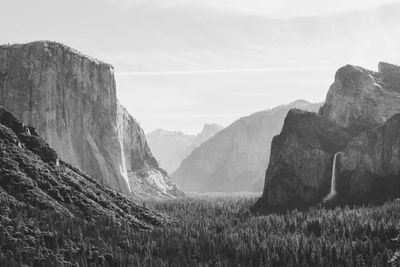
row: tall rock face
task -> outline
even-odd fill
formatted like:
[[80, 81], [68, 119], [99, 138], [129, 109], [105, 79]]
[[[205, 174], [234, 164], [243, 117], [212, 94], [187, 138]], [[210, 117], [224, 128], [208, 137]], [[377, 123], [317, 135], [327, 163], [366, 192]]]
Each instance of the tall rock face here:
[[179, 131], [167, 131], [162, 129], [158, 129], [146, 135], [147, 140], [150, 148], [162, 168], [166, 170], [169, 173], [173, 173], [180, 165], [183, 159], [187, 157], [193, 150], [212, 137], [217, 133], [223, 129], [223, 127], [217, 124], [205, 124], [201, 132], [196, 135], [189, 135]]
[[305, 207], [323, 201], [324, 197], [329, 193], [330, 189], [334, 154], [340, 153], [335, 167], [337, 171], [336, 178], [336, 189], [338, 193], [335, 201], [345, 203], [363, 203], [369, 201], [379, 200], [400, 195], [399, 146], [399, 133], [400, 93], [399, 89], [400, 73], [400, 67], [380, 62], [378, 73], [363, 68], [348, 65], [338, 70], [335, 76], [335, 81], [329, 90], [324, 106], [320, 109], [319, 114], [300, 114], [296, 111], [289, 112], [281, 133], [273, 139], [271, 151], [271, 158], [267, 169], [263, 194], [255, 206], [255, 210], [263, 211]]
[[285, 116], [290, 108], [299, 108], [307, 110], [317, 111], [322, 104], [312, 104], [304, 100], [300, 100], [288, 105], [277, 107], [273, 109], [256, 113], [238, 120], [218, 133], [212, 138], [201, 145], [190, 154], [182, 163], [179, 169], [172, 174], [172, 178], [182, 190], [187, 191], [218, 192], [234, 192], [251, 191], [258, 192], [262, 191], [264, 178], [262, 177], [265, 170], [265, 166], [269, 158], [269, 149], [265, 151], [265, 146], [269, 146], [273, 137], [281, 130]]
[[329, 90], [326, 99], [325, 104], [320, 112], [322, 117], [335, 122], [339, 125], [357, 131], [364, 130], [381, 124], [385, 122], [394, 114], [400, 112], [400, 87], [398, 83], [400, 75], [399, 67], [385, 63], [379, 63], [379, 72], [375, 72], [359, 67], [348, 65], [338, 70], [335, 77], [335, 81]]
[[130, 189], [129, 173], [141, 170], [150, 170], [160, 173], [168, 185], [167, 191], [173, 193], [176, 189], [169, 179], [159, 168], [147, 145], [143, 131], [138, 124], [118, 102], [116, 96], [116, 89], [112, 66], [97, 60], [87, 57], [68, 47], [54, 42], [41, 41], [22, 45], [0, 46], [0, 104], [17, 115], [25, 123], [34, 126], [48, 143], [53, 147], [62, 158], [100, 180], [104, 184], [124, 193], [135, 192]]
[[351, 140], [341, 154], [340, 161], [340, 181], [341, 196], [349, 202], [364, 203], [370, 200], [383, 201], [389, 197], [394, 198], [400, 196], [400, 113], [394, 115], [382, 126], [363, 132]]
[[350, 136], [347, 132], [336, 124], [322, 118], [316, 113], [293, 109], [288, 112], [281, 133], [273, 138], [271, 149], [271, 155], [265, 178], [265, 183], [263, 195], [264, 201], [268, 202], [268, 209], [273, 210], [283, 208], [302, 207], [319, 202], [327, 193], [325, 189], [329, 190], [330, 178], [333, 156], [336, 152], [344, 148]]

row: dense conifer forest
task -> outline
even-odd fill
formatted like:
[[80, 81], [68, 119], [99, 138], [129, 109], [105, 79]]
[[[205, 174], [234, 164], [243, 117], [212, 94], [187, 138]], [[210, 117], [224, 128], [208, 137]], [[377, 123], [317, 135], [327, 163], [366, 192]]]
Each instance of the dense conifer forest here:
[[[397, 239], [400, 226], [400, 201], [390, 201], [381, 206], [339, 207], [332, 209], [321, 207], [313, 207], [305, 211], [292, 210], [281, 214], [258, 215], [250, 213], [250, 208], [257, 199], [254, 195], [234, 196], [194, 196], [181, 199], [143, 203], [147, 206], [168, 215], [164, 224], [151, 231], [139, 232], [135, 229], [108, 219], [94, 223], [83, 221], [79, 219], [66, 219], [26, 209], [15, 209], [8, 220], [1, 218], [0, 235], [0, 245], [1, 249], [0, 266], [113, 266], [397, 266], [396, 252], [400, 247]], [[36, 225], [37, 238], [32, 238], [32, 242], [22, 242], [21, 236], [30, 229], [27, 224]]]

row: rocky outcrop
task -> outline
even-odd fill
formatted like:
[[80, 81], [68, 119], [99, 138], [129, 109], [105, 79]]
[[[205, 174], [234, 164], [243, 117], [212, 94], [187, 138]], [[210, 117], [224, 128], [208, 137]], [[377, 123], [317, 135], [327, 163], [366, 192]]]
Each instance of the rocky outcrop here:
[[189, 135], [179, 131], [167, 131], [162, 129], [158, 129], [146, 135], [147, 140], [152, 152], [158, 161], [161, 167], [170, 173], [173, 173], [180, 165], [183, 159], [187, 157], [193, 150], [212, 137], [217, 133], [223, 129], [223, 127], [217, 124], [205, 124], [201, 132], [196, 135]]
[[263, 194], [263, 199], [258, 204], [259, 208], [271, 210], [275, 210], [285, 208], [301, 207], [320, 202], [329, 190], [330, 179], [332, 170], [332, 162], [334, 154], [344, 148], [350, 137], [350, 135], [335, 123], [325, 120], [315, 113], [293, 109], [288, 112], [281, 133], [273, 138], [271, 149], [271, 155], [267, 171], [265, 177], [265, 184]]
[[132, 191], [130, 187], [129, 173], [139, 171], [150, 171], [159, 172], [172, 190], [167, 192], [175, 193], [176, 189], [167, 176], [159, 168], [147, 145], [144, 134], [139, 125], [117, 101], [115, 83], [112, 66], [84, 55], [68, 47], [54, 42], [42, 41], [21, 45], [0, 46], [0, 104], [17, 115], [25, 123], [34, 126], [43, 137], [57, 152], [62, 158], [96, 178], [101, 182], [123, 193], [144, 193]]
[[330, 190], [330, 185], [334, 153], [340, 152], [336, 166], [337, 192], [335, 202], [354, 203], [386, 199], [387, 197], [400, 195], [399, 166], [398, 156], [399, 150], [399, 137], [400, 129], [398, 124], [400, 108], [400, 94], [398, 82], [400, 78], [400, 68], [386, 63], [379, 63], [379, 72], [374, 72], [358, 67], [348, 65], [338, 70], [335, 77], [335, 82], [330, 88], [324, 105], [317, 114], [294, 111], [289, 112], [281, 133], [273, 141], [271, 151], [271, 157], [265, 177], [265, 185], [263, 194], [255, 206], [257, 211], [279, 210], [287, 208], [300, 208], [321, 202]]
[[380, 125], [385, 122], [394, 114], [400, 112], [400, 92], [398, 83], [400, 75], [400, 68], [386, 63], [379, 63], [379, 72], [375, 72], [359, 67], [348, 65], [338, 70], [335, 76], [335, 81], [328, 92], [324, 106], [319, 110], [322, 117], [331, 121], [335, 122], [340, 126], [352, 129], [357, 132]]
[[265, 146], [269, 146], [273, 137], [281, 130], [285, 116], [290, 108], [298, 108], [316, 111], [322, 104], [312, 104], [304, 100], [300, 100], [288, 105], [277, 107], [273, 109], [256, 113], [238, 120], [224, 129], [193, 151], [182, 163], [180, 167], [176, 172], [172, 174], [172, 178], [182, 190], [191, 191], [216, 192], [234, 192], [253, 191], [258, 192], [262, 191], [263, 185], [263, 173], [265, 173], [265, 166], [269, 158], [269, 149], [265, 151]]
[[340, 197], [342, 201], [354, 203], [364, 203], [371, 200], [376, 201], [383, 201], [389, 198], [400, 197], [400, 114], [395, 114], [382, 126], [363, 132], [351, 140], [341, 154], [340, 161], [340, 174], [339, 187]]

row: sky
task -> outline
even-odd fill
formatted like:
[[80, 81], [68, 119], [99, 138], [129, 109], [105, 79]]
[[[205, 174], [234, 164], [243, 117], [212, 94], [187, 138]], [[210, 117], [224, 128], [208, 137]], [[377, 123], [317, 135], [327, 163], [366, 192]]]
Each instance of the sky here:
[[196, 0], [35, 0], [0, 0], [0, 8], [3, 12], [0, 18], [0, 43], [23, 43], [38, 40], [49, 40], [61, 42], [91, 56], [114, 65], [118, 99], [140, 123], [146, 133], [161, 128], [194, 134], [200, 131], [204, 123], [216, 123], [226, 126], [243, 116], [300, 99], [316, 102], [323, 101], [337, 69], [346, 64], [360, 65], [375, 70], [379, 61], [385, 61], [400, 65], [400, 2], [392, 0]]

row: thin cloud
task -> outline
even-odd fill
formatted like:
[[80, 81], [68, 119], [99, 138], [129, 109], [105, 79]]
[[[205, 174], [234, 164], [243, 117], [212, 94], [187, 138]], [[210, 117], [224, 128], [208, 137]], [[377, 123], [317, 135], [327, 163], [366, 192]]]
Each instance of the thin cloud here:
[[313, 67], [307, 68], [281, 68], [278, 67], [274, 68], [257, 68], [235, 69], [219, 69], [201, 70], [179, 71], [161, 71], [139, 72], [116, 72], [115, 75], [122, 76], [147, 76], [170, 75], [183, 75], [202, 74], [225, 73], [238, 73], [261, 72], [306, 72], [313, 71], [322, 72], [333, 71], [337, 68], [330, 67], [314, 68]]
[[163, 0], [103, 0], [105, 1], [119, 4], [126, 8], [135, 8], [139, 5], [146, 5], [154, 9], [186, 5], [194, 7], [203, 7], [215, 10], [219, 10], [225, 12], [230, 12], [253, 14], [265, 16], [273, 18], [279, 18], [283, 19], [306, 16], [317, 16], [339, 14], [344, 12], [348, 12], [364, 10], [398, 2], [398, 0], [322, 0], [305, 0], [301, 1], [295, 0], [171, 0], [167, 1]]
[[141, 117], [160, 117], [179, 118], [183, 118], [190, 117], [194, 118], [213, 117], [240, 117], [245, 115], [247, 114], [239, 113], [230, 113], [222, 114], [224, 113], [218, 114], [197, 114], [179, 113], [137, 113], [136, 116]]

